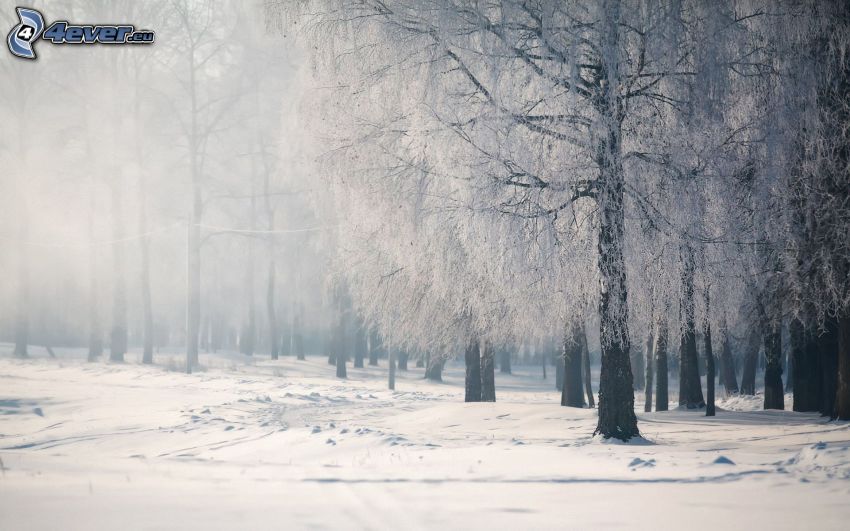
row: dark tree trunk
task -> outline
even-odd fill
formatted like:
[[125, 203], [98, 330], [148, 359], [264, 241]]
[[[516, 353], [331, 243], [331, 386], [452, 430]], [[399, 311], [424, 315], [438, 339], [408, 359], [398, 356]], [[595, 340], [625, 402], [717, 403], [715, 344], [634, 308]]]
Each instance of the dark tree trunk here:
[[495, 350], [490, 344], [485, 342], [484, 347], [480, 353], [481, 375], [481, 402], [496, 402], [495, 381]]
[[409, 353], [405, 350], [400, 350], [398, 353], [398, 369], [402, 371], [408, 371]]
[[587, 396], [587, 405], [592, 408], [596, 407], [596, 400], [593, 395], [593, 382], [590, 373], [590, 350], [587, 346], [587, 332], [584, 327], [584, 322], [581, 325], [581, 352], [582, 366], [584, 370], [584, 391]]
[[369, 342], [368, 346], [369, 352], [369, 366], [378, 366], [379, 348], [379, 342], [378, 335], [377, 331], [373, 328], [369, 334]]
[[[715, 416], [715, 360], [712, 346], [711, 329], [710, 322], [706, 321], [703, 335], [704, 341], [704, 347], [706, 363], [706, 378], [707, 384], [706, 399], [706, 416]], [[706, 289], [706, 306], [708, 306], [709, 295]]]
[[511, 374], [512, 370], [511, 363], [511, 349], [508, 347], [504, 347], [499, 351], [500, 355], [500, 372], [504, 374]]
[[553, 358], [553, 365], [555, 366], [556, 370], [555, 386], [557, 391], [561, 392], [563, 391], [563, 387], [565, 368], [565, 361], [562, 352], [556, 352]]
[[587, 343], [586, 330], [582, 322], [581, 327], [582, 357], [583, 359], [584, 377], [585, 391], [587, 397], [587, 401], [590, 408], [595, 408], [595, 400], [592, 385], [590, 358], [589, 349]]
[[604, 136], [597, 147], [596, 160], [599, 171], [596, 194], [599, 229], [597, 241], [600, 297], [599, 303], [601, 358], [599, 393], [598, 424], [594, 433], [626, 441], [640, 435], [634, 410], [633, 376], [631, 371], [628, 320], [627, 282], [624, 255], [625, 236], [624, 223], [624, 171], [622, 163], [621, 126], [623, 115], [622, 100], [611, 91], [618, 85], [608, 81], [619, 78], [620, 34], [619, 9], [606, 9], [602, 27], [602, 83], [595, 105], [603, 118]]
[[799, 412], [812, 412], [819, 411], [821, 403], [822, 378], [820, 369], [816, 335], [800, 319], [792, 319], [789, 325], [790, 349], [792, 361], [791, 365], [792, 377], [794, 381], [792, 410]]
[[760, 333], [754, 325], [748, 336], [746, 347], [744, 363], [744, 368], [741, 383], [741, 394], [748, 395], [755, 395], [755, 379], [758, 362], [758, 356], [760, 348]]
[[828, 318], [824, 325], [825, 331], [817, 338], [817, 347], [820, 360], [822, 389], [820, 411], [822, 415], [834, 418], [835, 412], [835, 401], [837, 394], [838, 354], [838, 321], [833, 318]]
[[782, 372], [781, 363], [782, 348], [781, 343], [781, 325], [778, 321], [765, 324], [763, 337], [766, 363], [764, 381], [764, 409], [773, 409], [784, 410], [784, 391], [781, 376]]
[[850, 420], [850, 316], [843, 316], [838, 319], [838, 344], [837, 355], [838, 359], [837, 363], [838, 367], [837, 387], [835, 403], [835, 417], [841, 420]]
[[737, 394], [739, 390], [738, 387], [734, 359], [732, 355], [731, 346], [728, 329], [725, 318], [722, 323], [721, 336], [722, 336], [721, 355], [723, 376], [722, 380], [727, 394]]
[[424, 368], [425, 366], [425, 361], [421, 356], [416, 358], [416, 368]]
[[645, 389], [645, 367], [644, 360], [645, 354], [636, 349], [632, 352], [631, 359], [631, 366], [634, 377], [634, 391], [640, 391]]
[[425, 378], [432, 381], [442, 382], [442, 372], [445, 362], [445, 358], [441, 355], [432, 352], [428, 354], [425, 373]]
[[465, 356], [466, 371], [465, 378], [465, 402], [478, 402], [482, 401], [481, 356], [479, 342], [477, 339], [471, 341], [466, 349]]
[[654, 336], [651, 328], [647, 339], [645, 353], [645, 399], [644, 412], [652, 412], [653, 390], [654, 379], [653, 366], [653, 358]]
[[658, 325], [657, 330], [654, 355], [656, 370], [656, 411], [667, 411], [669, 406], [668, 387], [668, 326], [666, 320], [662, 317]]
[[567, 327], [563, 342], [563, 353], [564, 367], [563, 386], [561, 398], [561, 405], [571, 407], [584, 407], [584, 395], [582, 377], [582, 347], [579, 335], [579, 328], [577, 323]]
[[682, 272], [681, 315], [682, 327], [680, 343], [679, 405], [688, 409], [701, 408], [705, 406], [699, 372], [695, 330], [694, 283], [695, 265], [693, 249], [688, 245], [683, 245], [682, 252]]

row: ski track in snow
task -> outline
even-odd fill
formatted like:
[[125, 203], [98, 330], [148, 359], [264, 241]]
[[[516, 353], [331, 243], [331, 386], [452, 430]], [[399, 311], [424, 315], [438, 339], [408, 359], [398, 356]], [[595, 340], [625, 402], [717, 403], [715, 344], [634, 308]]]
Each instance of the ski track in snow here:
[[[0, 347], [0, 529], [320, 528], [372, 529], [469, 528], [519, 529], [648, 528], [796, 528], [804, 521], [823, 529], [843, 529], [850, 513], [850, 425], [792, 412], [760, 411], [760, 397], [732, 397], [718, 401], [718, 417], [706, 418], [701, 411], [638, 412], [643, 439], [626, 444], [594, 438], [595, 411], [561, 407], [551, 379], [542, 381], [538, 367], [517, 367], [514, 375], [497, 374], [497, 403], [463, 404], [462, 366], [449, 365], [442, 385], [422, 380], [422, 368], [399, 373], [396, 392], [385, 390], [385, 368], [349, 369], [349, 380], [338, 381], [324, 358], [273, 361], [229, 355], [202, 355], [205, 370], [189, 375], [166, 369], [179, 366], [176, 355], [159, 354], [154, 366], [139, 366], [131, 353], [126, 364], [84, 363], [82, 351], [56, 349], [59, 359], [14, 360]], [[642, 393], [636, 393], [636, 411], [642, 411]]]

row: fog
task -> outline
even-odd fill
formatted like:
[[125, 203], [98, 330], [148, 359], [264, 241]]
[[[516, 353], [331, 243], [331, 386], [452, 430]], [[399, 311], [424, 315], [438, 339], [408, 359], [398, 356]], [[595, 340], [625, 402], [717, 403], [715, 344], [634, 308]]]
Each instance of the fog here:
[[664, 528], [841, 528], [847, 521], [846, 485], [850, 468], [850, 3], [786, 0], [60, 0], [19, 5], [0, 0], [6, 51], [0, 50], [0, 528], [435, 528], [439, 529]]
[[[316, 205], [315, 195], [321, 193], [299, 154], [305, 141], [296, 113], [301, 89], [301, 54], [280, 35], [268, 36], [258, 5], [229, 3], [212, 6], [158, 2], [88, 2], [42, 6], [49, 17], [59, 9], [71, 20], [120, 20], [156, 30], [156, 43], [150, 46], [37, 46], [38, 60], [26, 61], [2, 54], [2, 181], [0, 185], [2, 238], [0, 299], [0, 341], [14, 341], [16, 319], [22, 314], [29, 320], [29, 342], [34, 346], [87, 346], [93, 329], [107, 340], [113, 327], [126, 327], [130, 346], [142, 346], [144, 331], [144, 283], [150, 291], [156, 348], [185, 346], [187, 293], [187, 230], [192, 221], [194, 180], [201, 193], [201, 320], [207, 349], [214, 324], [222, 347], [235, 348], [254, 319], [257, 351], [269, 352], [268, 316], [264, 310], [270, 260], [277, 274], [274, 295], [282, 336], [299, 313], [312, 349], [326, 326], [328, 251], [327, 222]], [[2, 9], [3, 25], [14, 26], [14, 8]], [[249, 304], [258, 306], [252, 319]]]

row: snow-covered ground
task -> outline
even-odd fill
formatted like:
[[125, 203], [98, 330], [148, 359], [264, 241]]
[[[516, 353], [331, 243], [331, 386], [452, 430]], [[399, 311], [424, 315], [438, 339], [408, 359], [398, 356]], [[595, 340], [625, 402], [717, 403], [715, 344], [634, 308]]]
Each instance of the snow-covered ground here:
[[845, 529], [850, 518], [850, 424], [826, 422], [815, 415], [757, 411], [759, 400], [723, 399], [715, 419], [692, 411], [639, 414], [644, 441], [621, 445], [592, 438], [596, 411], [560, 407], [551, 379], [542, 381], [538, 367], [517, 367], [514, 375], [497, 375], [497, 404], [463, 404], [460, 366], [449, 366], [443, 385], [423, 381], [421, 368], [400, 374], [396, 393], [385, 390], [385, 368], [349, 369], [349, 379], [338, 381], [324, 359], [247, 360], [239, 355], [202, 356], [206, 370], [189, 376], [180, 372], [178, 359], [158, 354], [155, 366], [140, 366], [132, 353], [126, 364], [84, 363], [82, 351], [58, 351], [54, 360], [33, 347], [34, 359], [16, 360], [0, 345], [0, 529], [447, 529], [589, 529], [612, 528], [683, 529]]

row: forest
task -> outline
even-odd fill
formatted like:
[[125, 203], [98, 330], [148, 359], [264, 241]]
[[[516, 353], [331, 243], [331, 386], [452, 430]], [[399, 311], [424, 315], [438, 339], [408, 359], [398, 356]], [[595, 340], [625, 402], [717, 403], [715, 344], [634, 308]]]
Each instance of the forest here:
[[[81, 24], [126, 23], [156, 34], [154, 43], [65, 45], [34, 39], [35, 60], [0, 54], [0, 527], [49, 529], [73, 514], [73, 528], [114, 528], [134, 513], [134, 527], [274, 527], [279, 515], [295, 528], [525, 528], [650, 527], [663, 521], [706, 528], [737, 518], [735, 528], [799, 528], [805, 516], [827, 530], [846, 521], [850, 455], [850, 154], [850, 3], [824, 0], [145, 0], [32, 1], [45, 18]], [[691, 495], [724, 506], [703, 522], [661, 503], [687, 504]], [[606, 521], [602, 501], [629, 498], [623, 518]], [[757, 508], [742, 495], [761, 485], [778, 494]], [[213, 505], [197, 520], [193, 504], [173, 500], [197, 492]], [[16, 5], [0, 8], [0, 26], [17, 31]], [[334, 499], [340, 514], [323, 514], [316, 495]], [[152, 493], [154, 511], [141, 512], [132, 499]], [[82, 511], [66, 489], [93, 499]], [[476, 485], [492, 493], [487, 510]], [[287, 501], [256, 500], [272, 491]]]

